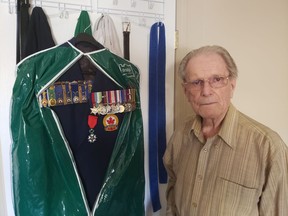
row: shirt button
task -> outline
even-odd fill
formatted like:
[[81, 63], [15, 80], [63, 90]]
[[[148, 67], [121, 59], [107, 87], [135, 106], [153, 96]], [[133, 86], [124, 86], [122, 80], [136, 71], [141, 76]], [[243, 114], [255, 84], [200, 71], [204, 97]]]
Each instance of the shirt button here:
[[205, 153], [209, 151], [207, 150], [209, 149], [205, 148], [203, 150]]
[[197, 203], [193, 202], [192, 205], [195, 209], [197, 207]]

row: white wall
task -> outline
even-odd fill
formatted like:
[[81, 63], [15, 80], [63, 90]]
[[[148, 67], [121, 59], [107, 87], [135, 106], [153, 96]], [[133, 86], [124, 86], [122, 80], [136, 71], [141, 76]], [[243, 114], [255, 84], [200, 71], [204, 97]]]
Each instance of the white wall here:
[[[9, 125], [10, 102], [12, 90], [15, 78], [14, 72], [16, 60], [16, 14], [10, 14], [8, 8], [8, 4], [4, 3], [0, 3], [0, 13], [1, 39], [2, 43], [0, 53], [0, 89], [1, 95], [0, 118], [0, 141], [2, 149], [2, 156], [0, 161], [3, 165], [3, 170], [5, 178], [5, 189], [0, 184], [0, 190], [5, 190], [8, 216], [13, 216], [13, 210], [11, 192], [10, 161], [10, 145], [11, 143]], [[160, 20], [157, 16], [155, 19], [145, 19], [146, 25], [139, 25], [139, 17], [130, 17], [131, 26], [130, 43], [130, 61], [140, 68], [141, 78], [140, 88], [144, 125], [145, 151], [147, 153], [148, 122], [148, 60], [149, 40], [150, 26], [155, 22]], [[166, 81], [167, 95], [166, 106], [167, 104], [167, 137], [171, 136], [173, 128], [173, 100], [174, 90], [173, 85], [174, 81], [174, 41], [175, 19], [175, 0], [165, 1], [164, 10], [159, 12], [164, 12], [164, 22], [166, 29], [167, 63]], [[69, 18], [60, 18], [58, 9], [45, 8], [43, 7], [49, 20], [51, 28], [57, 44], [62, 43], [73, 37], [75, 28], [80, 12], [69, 12]], [[124, 18], [122, 16], [110, 14], [116, 26], [120, 41], [122, 41], [122, 25], [121, 23]], [[162, 211], [152, 214], [151, 206], [149, 196], [148, 179], [146, 176], [146, 194], [147, 216], [154, 215], [164, 215]], [[90, 19], [93, 24], [100, 14], [89, 12]], [[164, 210], [165, 202], [164, 197], [165, 185], [161, 185], [161, 196]], [[149, 155], [145, 154], [146, 164]], [[147, 165], [145, 171], [147, 175]], [[131, 10], [128, 6], [127, 10]], [[1, 209], [0, 214], [2, 216]]]
[[179, 46], [178, 52], [180, 60], [190, 49], [197, 48], [204, 45], [215, 44], [223, 46], [228, 50], [235, 60], [239, 70], [239, 77], [233, 102], [240, 110], [257, 120], [265, 124], [280, 134], [284, 141], [288, 144], [288, 38], [288, 0], [265, 1], [261, 0], [243, 1], [219, 0], [184, 0], [176, 4], [182, 12], [177, 15], [177, 28], [180, 27], [179, 36]]
[[[15, 66], [16, 60], [16, 16], [13, 16], [8, 13], [8, 7], [4, 4], [0, 4], [0, 25], [3, 29], [0, 40], [4, 43], [1, 45], [0, 58], [0, 92], [2, 92], [2, 97], [3, 101], [0, 107], [0, 140], [2, 153], [1, 158], [0, 164], [3, 168], [4, 184], [6, 186], [0, 185], [0, 190], [5, 193], [7, 208], [7, 216], [12, 216], [13, 215], [11, 199], [10, 174], [10, 146], [9, 115], [9, 111], [12, 88], [13, 83], [15, 78], [14, 73]], [[3, 216], [6, 216], [4, 212]]]
[[[4, 182], [3, 171], [2, 160], [0, 160], [0, 215], [4, 215], [3, 216], [7, 214], [6, 200], [5, 197]], [[0, 143], [0, 155], [2, 155], [1, 146], [1, 140]]]

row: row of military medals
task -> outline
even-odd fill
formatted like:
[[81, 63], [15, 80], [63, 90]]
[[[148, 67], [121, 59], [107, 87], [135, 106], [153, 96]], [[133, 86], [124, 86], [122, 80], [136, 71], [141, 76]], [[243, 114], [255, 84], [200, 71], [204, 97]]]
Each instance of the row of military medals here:
[[97, 138], [94, 132], [94, 129], [97, 124], [98, 119], [97, 115], [105, 115], [113, 120], [118, 121], [117, 116], [114, 114], [133, 111], [136, 107], [135, 98], [135, 89], [130, 89], [116, 90], [100, 92], [91, 92], [92, 86], [92, 81], [88, 80], [89, 81], [74, 81], [70, 82], [68, 81], [58, 82], [51, 86], [40, 95], [40, 103], [42, 107], [52, 106], [67, 105], [74, 104], [87, 103], [90, 95], [92, 104], [91, 113], [88, 117], [89, 134], [88, 139], [89, 143], [94, 143]]
[[115, 90], [100, 92], [92, 92], [91, 95], [91, 100], [93, 107], [91, 108], [91, 112], [89, 116], [88, 117], [88, 125], [90, 129], [89, 130], [88, 142], [93, 143], [96, 141], [97, 137], [94, 130], [95, 126], [97, 125], [98, 117], [97, 115], [106, 115], [108, 118], [110, 114], [112, 119], [113, 118], [117, 118], [116, 122], [117, 121], [118, 121], [117, 115], [116, 117], [115, 114], [120, 113], [129, 112], [133, 111], [136, 107], [135, 100], [135, 89], [124, 89], [122, 90]]
[[41, 106], [45, 107], [48, 106], [54, 106], [65, 105], [83, 103], [87, 103], [88, 101], [88, 96], [91, 91], [92, 85], [92, 81], [88, 80], [90, 81], [76, 81], [70, 82], [68, 81], [58, 82], [51, 86], [41, 94], [40, 99], [41, 102]]

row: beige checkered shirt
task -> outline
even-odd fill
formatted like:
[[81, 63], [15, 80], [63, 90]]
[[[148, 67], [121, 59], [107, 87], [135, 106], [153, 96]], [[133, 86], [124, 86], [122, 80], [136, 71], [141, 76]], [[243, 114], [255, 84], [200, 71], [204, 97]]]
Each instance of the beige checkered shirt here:
[[224, 120], [218, 135], [205, 141], [201, 133], [201, 121], [199, 117], [193, 117], [181, 128], [175, 131], [168, 145], [164, 158], [164, 163], [168, 172], [169, 178], [167, 190], [167, 216], [252, 216], [288, 216], [288, 152], [287, 147], [278, 135], [270, 129], [255, 121], [236, 110], [231, 104], [229, 110]]

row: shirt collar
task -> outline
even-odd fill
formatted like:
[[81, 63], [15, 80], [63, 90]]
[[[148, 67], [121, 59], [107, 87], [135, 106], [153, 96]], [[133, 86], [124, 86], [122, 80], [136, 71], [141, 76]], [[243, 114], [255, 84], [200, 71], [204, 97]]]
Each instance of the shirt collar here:
[[202, 144], [203, 142], [204, 144], [205, 140], [202, 133], [201, 134], [202, 123], [202, 119], [199, 115], [195, 115], [197, 116], [195, 117], [193, 123], [192, 121], [191, 129], [191, 133], [195, 133], [194, 134], [198, 139]]
[[218, 134], [230, 147], [235, 148], [236, 146], [236, 135], [238, 124], [238, 112], [236, 108], [231, 104], [230, 104], [229, 108], [225, 117], [223, 120], [221, 128]]
[[[236, 148], [236, 134], [238, 122], [238, 114], [237, 109], [233, 106], [235, 105], [230, 104], [230, 105], [227, 112], [225, 117], [223, 120], [221, 128], [219, 132], [218, 131], [218, 136], [222, 138], [224, 142], [232, 148]], [[200, 142], [204, 143], [205, 141], [203, 136], [201, 132], [202, 122], [202, 121], [201, 117], [197, 115], [192, 123], [191, 128], [191, 132], [193, 132]]]

